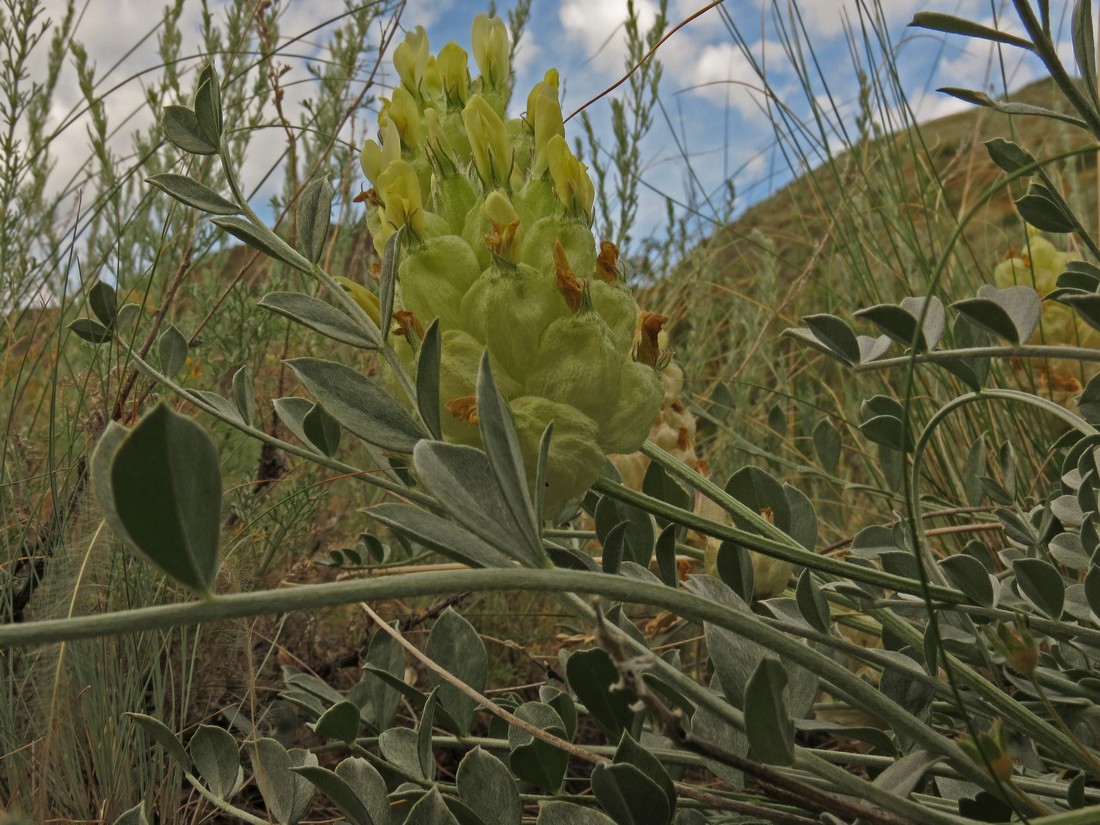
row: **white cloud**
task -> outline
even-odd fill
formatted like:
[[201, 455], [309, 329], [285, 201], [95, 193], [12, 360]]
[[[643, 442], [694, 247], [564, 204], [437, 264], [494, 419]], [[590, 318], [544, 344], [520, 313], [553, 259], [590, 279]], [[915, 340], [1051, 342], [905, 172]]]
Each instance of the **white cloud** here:
[[[628, 10], [626, 0], [564, 0], [559, 9], [559, 20], [566, 37], [578, 39], [594, 66], [604, 72], [621, 72], [627, 53], [624, 22], [627, 18]], [[644, 32], [650, 29], [656, 19], [657, 5], [651, 0], [638, 0], [635, 5], [640, 27]]]

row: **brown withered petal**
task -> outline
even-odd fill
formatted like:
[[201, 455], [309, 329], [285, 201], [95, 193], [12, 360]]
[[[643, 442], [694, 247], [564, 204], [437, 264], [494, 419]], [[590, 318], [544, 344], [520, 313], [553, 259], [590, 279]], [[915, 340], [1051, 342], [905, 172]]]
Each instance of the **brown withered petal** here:
[[449, 400], [445, 405], [445, 409], [452, 415], [468, 424], [476, 426], [479, 422], [475, 395], [468, 395]]
[[596, 263], [596, 276], [609, 284], [614, 284], [618, 282], [617, 264], [619, 257], [619, 248], [611, 241], [603, 240], [600, 244], [600, 250]]
[[583, 291], [583, 284], [572, 271], [566, 257], [564, 247], [559, 239], [555, 239], [553, 247], [553, 254], [556, 271], [556, 286], [565, 299], [572, 312], [578, 311], [582, 303]]
[[640, 334], [637, 349], [636, 360], [651, 366], [656, 366], [660, 354], [660, 349], [658, 341], [658, 336], [664, 324], [668, 321], [669, 317], [646, 311], [642, 311], [640, 319]]
[[423, 340], [423, 328], [420, 322], [411, 311], [404, 310], [395, 310], [392, 317], [395, 323], [394, 333], [408, 339], [411, 332], [415, 333], [418, 340]]

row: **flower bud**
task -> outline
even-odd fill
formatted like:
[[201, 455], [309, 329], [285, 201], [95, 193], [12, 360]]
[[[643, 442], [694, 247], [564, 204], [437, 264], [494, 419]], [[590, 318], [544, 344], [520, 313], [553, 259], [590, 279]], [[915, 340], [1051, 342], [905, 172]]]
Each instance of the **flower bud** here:
[[506, 91], [510, 72], [510, 46], [507, 28], [503, 20], [497, 17], [490, 18], [485, 14], [479, 14], [474, 20], [471, 31], [471, 44], [474, 58], [481, 76], [482, 90]]
[[538, 351], [526, 382], [528, 392], [556, 401], [572, 405], [599, 424], [606, 422], [613, 414], [621, 388], [623, 359], [615, 350], [607, 325], [586, 301], [577, 312], [555, 321], [546, 328], [541, 337]]
[[545, 149], [548, 168], [554, 183], [555, 192], [567, 215], [583, 220], [586, 225], [590, 226], [592, 222], [595, 191], [586, 166], [577, 159], [570, 149], [564, 137], [560, 135], [553, 135], [548, 139]]
[[528, 100], [528, 122], [534, 135], [534, 147], [535, 155], [530, 171], [531, 177], [542, 177], [548, 170], [547, 145], [554, 136], [565, 138], [563, 116], [557, 94], [557, 73], [552, 69], [546, 76], [554, 75], [554, 84], [545, 81], [535, 86], [536, 90], [542, 90], [537, 94], [533, 91]]
[[450, 235], [443, 235], [431, 238], [418, 247], [412, 247], [402, 258], [398, 267], [402, 302], [425, 327], [438, 317], [443, 330], [462, 327], [460, 310], [464, 296], [481, 272], [472, 250], [461, 237]]
[[996, 778], [1003, 782], [1011, 780], [1014, 772], [1013, 760], [1006, 743], [1001, 720], [997, 717], [992, 724], [988, 733], [979, 733], [976, 740], [968, 735], [961, 736], [958, 742], [961, 749], [979, 766], [984, 770], [988, 767]]
[[997, 648], [1004, 656], [1008, 665], [1021, 674], [1029, 677], [1033, 675], [1037, 666], [1038, 658], [1038, 647], [1025, 624], [1017, 623], [1015, 629], [1004, 623], [997, 623], [997, 638], [994, 643]]
[[520, 220], [509, 198], [503, 191], [498, 189], [489, 194], [482, 205], [482, 212], [492, 225], [494, 231], [486, 239], [486, 244], [492, 253], [514, 264], [518, 259], [520, 235]]
[[428, 37], [425, 29], [421, 26], [417, 26], [414, 30], [407, 32], [405, 40], [394, 49], [393, 56], [393, 63], [405, 89], [419, 100], [421, 92], [421, 81], [426, 69], [430, 57]]
[[596, 251], [593, 237], [588, 227], [579, 221], [550, 216], [538, 220], [530, 225], [524, 224], [525, 230], [521, 251], [521, 260], [539, 271], [555, 272], [556, 266], [554, 251], [556, 242], [560, 242], [571, 271], [583, 280], [588, 278], [595, 272]]
[[621, 388], [610, 416], [600, 428], [599, 443], [605, 453], [626, 454], [639, 450], [646, 439], [662, 406], [664, 388], [658, 372], [651, 367], [635, 362], [628, 362], [622, 365], [621, 376]]
[[379, 176], [378, 186], [379, 194], [384, 204], [385, 222], [395, 230], [407, 225], [414, 235], [421, 236], [424, 231], [424, 215], [421, 188], [417, 174], [412, 165], [402, 159], [390, 163]]
[[400, 134], [396, 126], [391, 119], [387, 118], [384, 124], [380, 123], [379, 137], [382, 145], [372, 140], [366, 141], [360, 154], [360, 164], [365, 175], [371, 183], [373, 187], [378, 188], [378, 182], [382, 172], [388, 167], [391, 162], [401, 159], [401, 143]]
[[482, 96], [474, 95], [469, 100], [462, 114], [463, 120], [470, 145], [472, 157], [483, 185], [487, 188], [509, 185], [513, 161], [512, 149], [506, 130], [504, 122]]
[[598, 427], [592, 420], [572, 406], [531, 395], [517, 398], [510, 403], [517, 436], [524, 460], [529, 488], [534, 486], [541, 439], [547, 424], [554, 423], [549, 449], [546, 484], [544, 491], [546, 514], [557, 515], [567, 504], [580, 498], [599, 477], [604, 463], [604, 456], [596, 442]]
[[455, 109], [460, 109], [465, 106], [469, 93], [469, 87], [468, 56], [465, 50], [452, 40], [444, 46], [440, 51], [437, 59], [437, 63], [442, 85], [443, 94], [449, 107]]
[[751, 559], [754, 580], [753, 589], [753, 598], [759, 600], [771, 598], [783, 592], [786, 588], [793, 570], [793, 566], [791, 562], [773, 558], [758, 552], [751, 552]]
[[[514, 265], [498, 259], [482, 273], [463, 298], [462, 313], [466, 330], [486, 345], [491, 357], [510, 376], [520, 382], [528, 381], [539, 347], [540, 336], [551, 327], [555, 320], [565, 315], [565, 307], [548, 276], [522, 264]], [[571, 404], [570, 399], [560, 399]]]
[[416, 102], [408, 90], [403, 87], [399, 87], [394, 90], [390, 100], [384, 100], [379, 117], [380, 123], [385, 118], [392, 122], [396, 128], [403, 148], [409, 152], [417, 152], [421, 144], [420, 112]]

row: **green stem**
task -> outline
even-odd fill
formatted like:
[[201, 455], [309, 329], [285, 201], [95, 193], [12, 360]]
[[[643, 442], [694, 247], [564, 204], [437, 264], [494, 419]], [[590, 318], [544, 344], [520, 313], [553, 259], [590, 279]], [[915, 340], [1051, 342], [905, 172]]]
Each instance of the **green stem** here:
[[854, 365], [849, 368], [854, 372], [865, 372], [889, 369], [894, 367], [905, 366], [914, 361], [919, 364], [926, 363], [936, 363], [962, 359], [986, 357], [1039, 359], [1060, 358], [1091, 362], [1100, 361], [1100, 349], [1096, 349], [1065, 345], [1019, 345], [1017, 346], [990, 346], [916, 352], [894, 358], [882, 359]]
[[759, 622], [754, 616], [663, 585], [646, 583], [609, 575], [567, 570], [487, 569], [416, 573], [390, 579], [336, 582], [221, 596], [202, 602], [157, 606], [63, 620], [50, 620], [0, 627], [0, 648], [32, 645], [186, 625], [281, 612], [312, 609], [380, 599], [405, 599], [467, 590], [502, 591], [509, 590], [582, 593], [665, 608], [698, 623], [709, 622], [763, 646], [783, 658], [807, 668], [828, 683], [835, 694], [889, 722], [898, 733], [911, 737], [925, 748], [946, 758], [969, 780], [994, 793], [997, 785], [966, 756], [955, 742], [939, 734], [832, 659]]
[[271, 825], [268, 821], [252, 815], [245, 811], [234, 806], [227, 801], [213, 794], [196, 778], [190, 774], [185, 774], [184, 777], [188, 783], [192, 785], [201, 796], [213, 805], [224, 812], [233, 816], [250, 825]]
[[[870, 568], [862, 567], [809, 551], [783, 534], [785, 542], [718, 523], [694, 513], [666, 503], [603, 477], [593, 488], [613, 498], [638, 507], [656, 515], [662, 516], [711, 537], [731, 541], [767, 556], [790, 562], [824, 573], [912, 595], [922, 595], [923, 591], [917, 581]], [[677, 475], [720, 503], [731, 498], [710, 482], [688, 470]], [[948, 604], [962, 604], [968, 601], [965, 595], [955, 589], [933, 586], [932, 593], [936, 599]], [[670, 465], [679, 463], [670, 457]], [[745, 507], [739, 502], [735, 502], [739, 508]]]

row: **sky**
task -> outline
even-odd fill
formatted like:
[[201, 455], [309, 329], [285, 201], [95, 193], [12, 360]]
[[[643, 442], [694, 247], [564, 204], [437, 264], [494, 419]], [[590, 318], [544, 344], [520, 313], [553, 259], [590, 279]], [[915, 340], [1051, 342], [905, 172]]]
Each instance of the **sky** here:
[[[916, 119], [925, 120], [963, 109], [965, 104], [933, 91], [944, 84], [1000, 93], [1003, 79], [1014, 89], [1040, 76], [1041, 68], [1012, 49], [993, 50], [988, 43], [906, 28], [915, 11], [932, 10], [953, 13], [1015, 32], [1010, 4], [997, 0], [728, 0], [681, 27], [656, 53], [664, 68], [660, 101], [638, 171], [643, 189], [638, 235], [665, 232], [665, 197], [696, 215], [702, 229], [721, 210], [727, 181], [732, 181], [738, 212], [775, 190], [792, 177], [791, 163], [781, 150], [758, 69], [762, 66], [774, 96], [769, 107], [783, 106], [798, 121], [807, 122], [811, 97], [833, 115], [827, 140], [836, 148], [850, 135], [858, 110], [860, 75], [886, 80], [887, 51], [898, 69], [898, 81]], [[524, 105], [527, 90], [551, 67], [561, 74], [563, 109], [567, 114], [621, 79], [627, 54], [623, 22], [628, 13], [628, 0], [533, 0], [531, 20], [517, 49], [515, 113]], [[76, 35], [96, 63], [104, 89], [156, 65], [156, 28], [162, 9], [143, 0], [86, 0]], [[488, 4], [479, 0], [409, 0], [401, 20], [403, 27], [425, 26], [434, 52], [451, 38], [469, 49], [469, 21]], [[344, 10], [344, 0], [280, 0], [283, 36], [293, 36]], [[125, 123], [116, 140], [153, 117], [142, 105], [144, 94], [140, 80], [124, 82], [105, 100], [111, 124]], [[84, 130], [79, 123], [64, 132], [55, 147], [56, 181], [67, 180], [87, 158]], [[284, 82], [289, 90], [308, 77], [307, 59], [323, 55], [323, 31], [296, 45]], [[199, 0], [183, 0], [184, 54], [196, 50], [201, 16]], [[81, 102], [69, 67], [54, 104], [56, 123]], [[601, 142], [610, 143], [610, 108], [607, 97], [587, 107]], [[708, 5], [700, 0], [668, 0], [669, 25], [676, 25]], [[636, 0], [633, 4], [643, 29], [653, 26], [660, 0]], [[872, 118], [888, 131], [900, 125], [897, 98]], [[864, 40], [867, 21], [880, 15], [887, 41]], [[802, 137], [811, 167], [821, 160], [819, 138]], [[812, 62], [810, 89], [801, 82], [795, 59]], [[47, 17], [59, 18], [65, 0], [43, 0]], [[242, 172], [246, 182], [266, 164], [260, 155]], [[581, 132], [576, 119], [566, 127], [571, 139]], [[515, 0], [497, 0], [499, 13], [507, 12]], [[215, 15], [224, 0], [208, 0]], [[293, 90], [285, 103], [291, 112], [296, 102]], [[136, 49], [130, 48], [148, 33], [152, 35]]]

